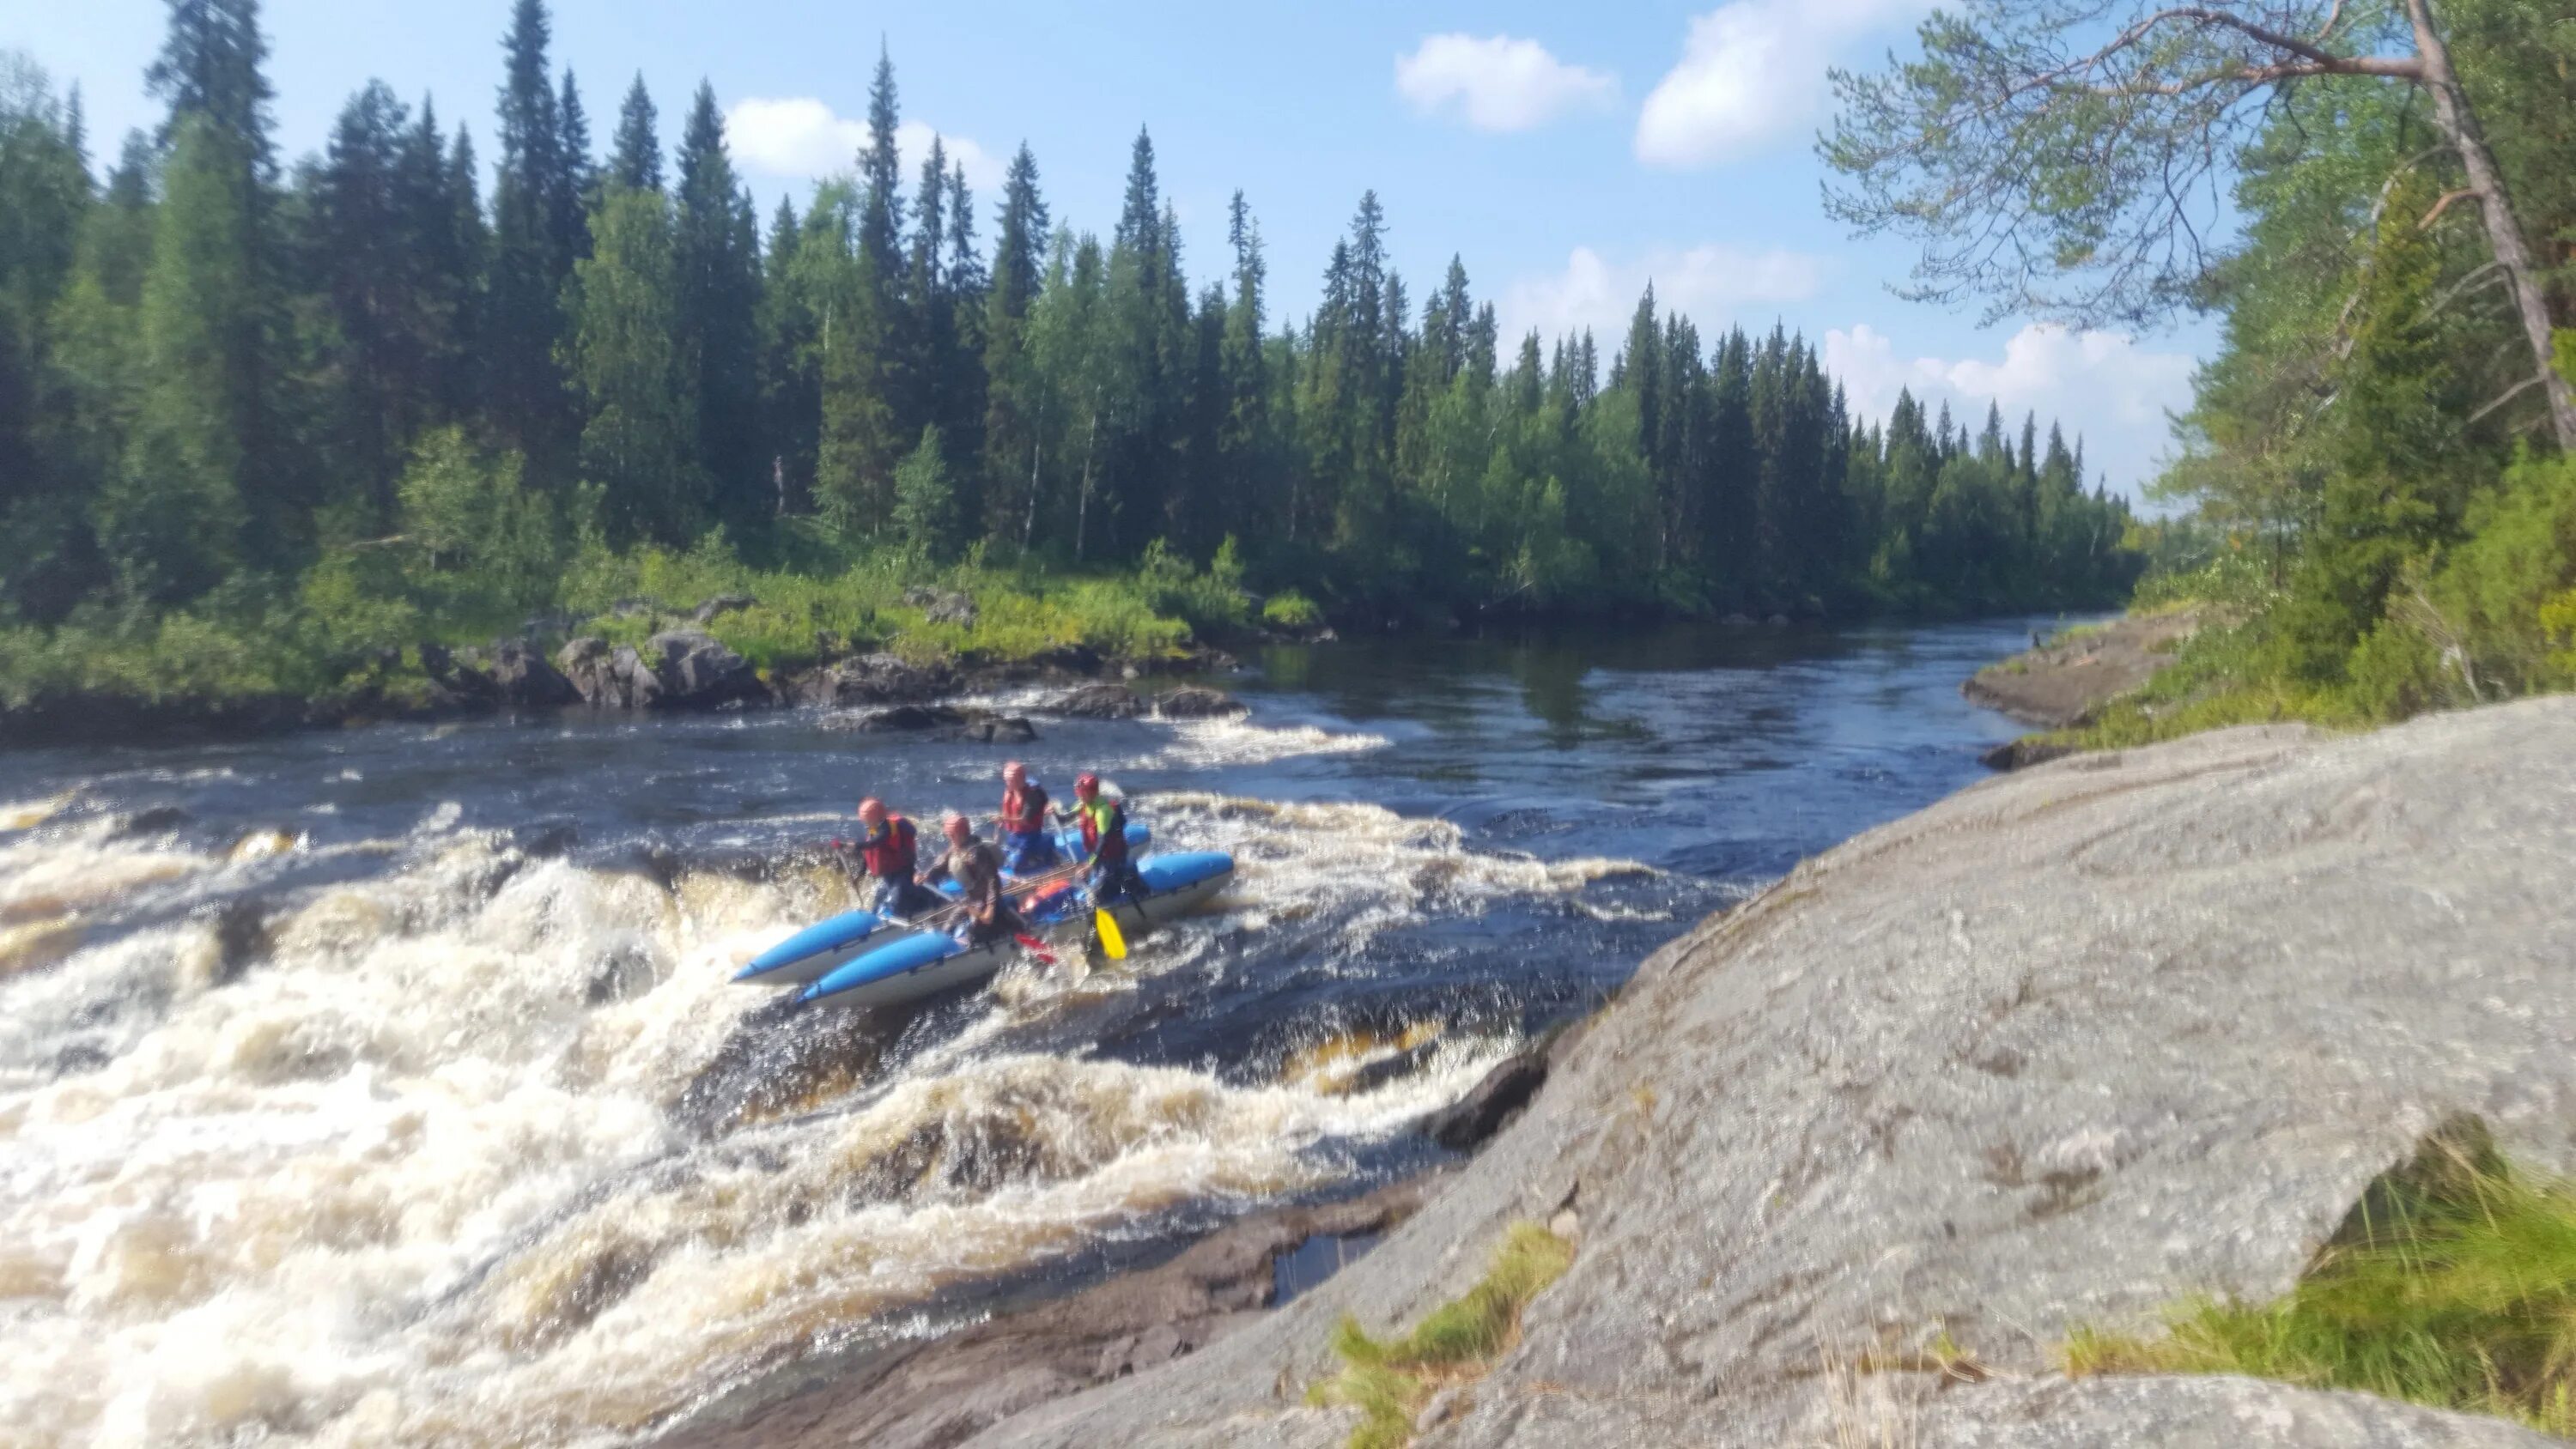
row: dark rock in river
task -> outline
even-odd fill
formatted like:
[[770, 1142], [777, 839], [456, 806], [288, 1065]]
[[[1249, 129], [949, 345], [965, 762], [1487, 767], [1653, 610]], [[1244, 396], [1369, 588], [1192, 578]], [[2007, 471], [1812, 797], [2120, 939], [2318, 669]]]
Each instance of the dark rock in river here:
[[840, 661], [802, 677], [793, 687], [793, 696], [799, 703], [832, 707], [921, 702], [948, 692], [955, 686], [955, 672], [945, 664], [915, 664], [889, 653], [878, 653]]
[[191, 817], [188, 811], [176, 804], [162, 804], [136, 810], [117, 819], [109, 831], [109, 839], [120, 839], [171, 832], [188, 823]]
[[1038, 734], [1027, 719], [980, 710], [946, 705], [901, 705], [887, 709], [863, 713], [827, 715], [820, 723], [821, 728], [865, 733], [921, 733], [935, 739], [990, 743], [1017, 743], [1035, 740]]
[[235, 981], [252, 966], [268, 958], [273, 948], [267, 903], [253, 896], [229, 901], [211, 911], [217, 954], [209, 985], [219, 987]]
[[1546, 1054], [1542, 1049], [1518, 1054], [1497, 1064], [1460, 1100], [1427, 1116], [1421, 1126], [1422, 1133], [1452, 1151], [1468, 1151], [1488, 1139], [1519, 1115], [1535, 1097], [1550, 1073]]
[[1150, 706], [1132, 689], [1122, 684], [1096, 683], [1077, 687], [1031, 707], [1037, 713], [1076, 718], [1103, 719], [1129, 719], [1145, 714]]
[[1248, 712], [1248, 707], [1224, 692], [1204, 687], [1189, 686], [1172, 690], [1157, 696], [1154, 701], [1155, 714], [1167, 719], [1189, 719], [1238, 716]]
[[2025, 736], [1992, 748], [1979, 756], [1980, 763], [1990, 769], [2005, 773], [2059, 759], [2078, 752], [2074, 746], [2044, 741], [2036, 737]]
[[1274, 1263], [1311, 1239], [1383, 1234], [1412, 1216], [1441, 1180], [1435, 1176], [1396, 1184], [1355, 1200], [1262, 1213], [1228, 1225], [1159, 1267], [1119, 1276], [1062, 1300], [988, 1319], [953, 1336], [831, 1356], [788, 1372], [803, 1385], [759, 1384], [732, 1401], [720, 1400], [658, 1442], [690, 1449], [777, 1449], [781, 1446], [866, 1445], [873, 1449], [948, 1449], [1014, 1416], [1087, 1388], [1164, 1367], [1265, 1318], [1275, 1291]]

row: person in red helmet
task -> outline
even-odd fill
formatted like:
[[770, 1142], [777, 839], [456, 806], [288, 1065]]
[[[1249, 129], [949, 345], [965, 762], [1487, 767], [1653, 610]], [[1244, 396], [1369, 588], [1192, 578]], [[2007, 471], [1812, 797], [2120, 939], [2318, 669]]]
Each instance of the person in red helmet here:
[[870, 797], [860, 802], [856, 812], [863, 834], [854, 848], [867, 876], [876, 883], [871, 908], [880, 914], [902, 920], [945, 905], [939, 894], [919, 882], [918, 835], [915, 825], [899, 813], [890, 813], [880, 800]]
[[1126, 835], [1127, 824], [1121, 800], [1102, 791], [1096, 774], [1085, 772], [1075, 782], [1076, 805], [1073, 814], [1080, 823], [1086, 858], [1082, 864], [1090, 871], [1090, 891], [1095, 905], [1121, 899], [1140, 899], [1147, 891], [1131, 860]]
[[1023, 763], [1012, 760], [1003, 767], [1004, 792], [998, 822], [1004, 866], [1014, 874], [1028, 875], [1063, 863], [1049, 821], [1050, 798], [1043, 786], [1029, 776]]

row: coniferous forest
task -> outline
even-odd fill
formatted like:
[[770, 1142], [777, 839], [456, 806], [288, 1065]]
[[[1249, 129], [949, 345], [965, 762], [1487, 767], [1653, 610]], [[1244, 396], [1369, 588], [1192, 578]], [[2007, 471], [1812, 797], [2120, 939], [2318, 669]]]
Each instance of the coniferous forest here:
[[2114, 602], [2139, 570], [2125, 503], [2086, 485], [2080, 445], [2034, 419], [1932, 417], [1908, 397], [1885, 422], [1857, 419], [1803, 337], [1737, 328], [1712, 336], [1643, 297], [1625, 337], [1504, 337], [1461, 262], [1417, 284], [1390, 267], [1381, 201], [1363, 192], [1308, 317], [1279, 317], [1258, 221], [1237, 192], [1219, 254], [1190, 259], [1140, 130], [1120, 211], [1104, 238], [1051, 211], [1036, 154], [1021, 146], [998, 198], [979, 198], [936, 144], [913, 175], [897, 159], [897, 72], [880, 57], [852, 170], [762, 217], [734, 166], [710, 86], [668, 117], [638, 78], [595, 127], [576, 74], [552, 55], [544, 0], [514, 5], [490, 128], [371, 80], [352, 93], [320, 155], [278, 154], [257, 0], [171, 0], [169, 35], [147, 81], [167, 119], [94, 161], [77, 91], [59, 92], [31, 57], [0, 57], [0, 691], [313, 692], [405, 665], [405, 647], [510, 633], [530, 614], [585, 616], [622, 597], [741, 587], [763, 601], [727, 626], [763, 665], [902, 635], [904, 583], [949, 579], [988, 599], [982, 634], [945, 643], [1004, 651], [1073, 642], [1138, 653], [1235, 627], [1362, 623], [1570, 616], [1919, 613]]

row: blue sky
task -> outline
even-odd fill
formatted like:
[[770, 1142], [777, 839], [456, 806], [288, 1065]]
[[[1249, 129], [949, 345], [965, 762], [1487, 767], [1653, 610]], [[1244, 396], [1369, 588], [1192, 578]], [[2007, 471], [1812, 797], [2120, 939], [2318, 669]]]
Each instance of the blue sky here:
[[[993, 180], [1022, 138], [1032, 145], [1057, 219], [1102, 232], [1114, 221], [1135, 129], [1151, 126], [1166, 190], [1180, 209], [1193, 278], [1222, 269], [1226, 197], [1244, 188], [1268, 242], [1276, 317], [1311, 307], [1323, 263], [1363, 189], [1375, 187], [1390, 217], [1392, 254], [1420, 299], [1455, 251], [1511, 331], [1595, 326], [1612, 345], [1647, 278], [1706, 331], [1780, 321], [1819, 340], [1862, 411], [1881, 413], [1902, 384], [1980, 420], [1989, 401], [2062, 419], [2112, 485], [2133, 491], [2165, 447], [2164, 409], [2186, 404], [2192, 357], [2209, 346], [2206, 325], [2132, 339], [2004, 323], [1980, 329], [1973, 313], [1903, 302], [1886, 292], [1913, 260], [1900, 243], [1852, 241], [1822, 215], [1812, 138], [1829, 108], [1825, 66], [1863, 63], [1907, 41], [1925, 0], [1762, 0], [1569, 8], [1540, 4], [1310, 5], [882, 5], [812, 0], [554, 0], [555, 63], [575, 68], [602, 146], [621, 94], [639, 71], [660, 105], [667, 145], [701, 76], [713, 82], [739, 159], [767, 208], [848, 159], [881, 35], [896, 61], [905, 119], [962, 143], [988, 232]], [[281, 141], [290, 156], [318, 149], [346, 96], [371, 75], [469, 122], [488, 164], [508, 0], [266, 0]], [[26, 49], [62, 83], [82, 83], [98, 156], [155, 115], [140, 79], [161, 38], [163, 0], [23, 0], [0, 15], [0, 46]]]

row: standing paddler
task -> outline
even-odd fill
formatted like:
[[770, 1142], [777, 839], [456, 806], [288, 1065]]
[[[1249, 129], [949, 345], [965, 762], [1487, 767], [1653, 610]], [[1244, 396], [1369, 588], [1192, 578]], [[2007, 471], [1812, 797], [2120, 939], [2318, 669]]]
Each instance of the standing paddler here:
[[1076, 805], [1072, 813], [1080, 824], [1092, 902], [1096, 906], [1123, 899], [1143, 899], [1147, 889], [1132, 863], [1127, 836], [1127, 824], [1120, 798], [1102, 792], [1097, 774], [1085, 772], [1075, 782]]
[[1009, 761], [1001, 773], [1005, 787], [998, 822], [1002, 858], [1005, 869], [1016, 875], [1034, 874], [1063, 863], [1049, 820], [1050, 797], [1041, 784], [1029, 777], [1023, 762]]
[[912, 822], [901, 814], [889, 812], [879, 799], [870, 797], [859, 802], [856, 813], [863, 832], [856, 849], [866, 874], [876, 882], [871, 908], [881, 916], [904, 919], [943, 907], [947, 902], [919, 881], [918, 834]]

